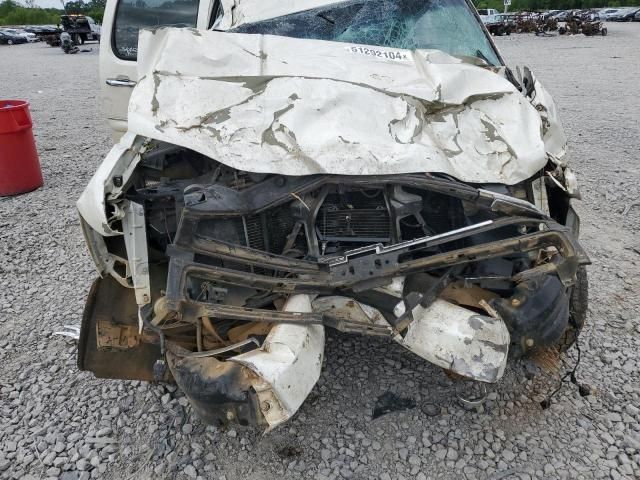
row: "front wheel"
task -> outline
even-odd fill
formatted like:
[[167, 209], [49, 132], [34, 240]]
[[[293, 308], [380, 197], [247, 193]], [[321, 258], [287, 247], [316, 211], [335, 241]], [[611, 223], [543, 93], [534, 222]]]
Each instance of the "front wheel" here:
[[8, 40], [7, 44], [9, 45], [13, 45], [13, 40], [9, 39], [11, 40]]
[[608, 28], [602, 28], [601, 30], [601, 34], [602, 36], [606, 36], [608, 32], [607, 29]]
[[576, 341], [585, 323], [588, 309], [588, 278], [585, 266], [580, 266], [576, 274], [576, 284], [572, 287], [569, 299], [569, 322], [562, 336], [558, 342], [559, 349], [563, 352], [568, 350]]

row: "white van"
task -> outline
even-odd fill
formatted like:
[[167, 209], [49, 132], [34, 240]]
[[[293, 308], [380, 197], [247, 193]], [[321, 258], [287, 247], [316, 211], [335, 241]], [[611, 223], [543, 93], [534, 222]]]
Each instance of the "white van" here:
[[185, 0], [178, 2], [169, 2], [165, 0], [148, 0], [142, 3], [137, 0], [107, 0], [102, 27], [102, 39], [100, 47], [100, 79], [105, 114], [116, 140], [127, 130], [127, 109], [132, 89], [136, 84], [137, 76], [137, 55], [138, 35], [139, 29], [169, 25], [174, 26], [195, 27], [205, 29], [211, 25], [211, 13], [218, 0]]
[[[162, 4], [112, 0], [108, 5], [101, 59], [107, 109], [114, 127], [128, 130], [105, 158], [77, 203], [87, 245], [100, 276], [90, 289], [79, 335], [78, 368], [102, 378], [175, 382], [205, 422], [220, 425], [235, 423], [272, 429], [294, 416], [320, 377], [325, 351], [325, 328], [391, 339], [430, 363], [469, 380], [493, 384], [501, 379], [508, 362], [541, 351], [563, 352], [575, 341], [588, 313], [587, 255], [578, 243], [579, 219], [571, 203], [579, 194], [576, 177], [565, 164], [566, 138], [552, 98], [527, 67], [514, 72], [505, 65], [470, 0], [223, 0], [213, 3], [191, 0]], [[165, 23], [201, 27], [144, 29]]]

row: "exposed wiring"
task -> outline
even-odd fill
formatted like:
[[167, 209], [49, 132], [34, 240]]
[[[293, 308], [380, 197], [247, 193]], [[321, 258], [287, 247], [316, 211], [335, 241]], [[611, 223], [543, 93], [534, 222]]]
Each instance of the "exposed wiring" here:
[[586, 396], [590, 395], [591, 391], [590, 387], [588, 385], [579, 383], [577, 379], [576, 374], [578, 368], [581, 360], [581, 349], [580, 349], [578, 340], [576, 337], [575, 345], [577, 352], [577, 360], [572, 370], [565, 373], [561, 378], [559, 384], [540, 404], [543, 410], [550, 407], [552, 398], [561, 390], [565, 383], [571, 383], [578, 386], [580, 396]]

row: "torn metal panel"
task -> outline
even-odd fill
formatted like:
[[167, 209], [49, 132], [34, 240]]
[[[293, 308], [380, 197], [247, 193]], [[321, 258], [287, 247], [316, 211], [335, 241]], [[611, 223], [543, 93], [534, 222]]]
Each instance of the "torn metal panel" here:
[[[501, 319], [488, 317], [438, 298], [436, 301], [426, 308], [419, 305], [412, 310], [413, 320], [409, 325], [405, 335], [395, 335], [394, 340], [417, 355], [438, 366], [474, 380], [491, 383], [495, 382], [502, 377], [507, 359], [510, 340], [508, 329]], [[331, 312], [354, 320], [363, 321], [369, 320], [373, 324], [389, 326], [382, 314], [377, 309], [346, 297], [330, 296], [317, 298], [313, 303], [314, 310], [318, 312]]]
[[131, 277], [136, 298], [137, 305], [143, 305], [151, 303], [151, 295], [146, 227], [144, 209], [142, 205], [135, 202], [128, 201], [124, 207], [126, 214], [122, 221], [124, 238], [127, 251], [128, 263], [131, 273]]
[[222, 425], [234, 422], [244, 425], [264, 425], [265, 421], [260, 409], [257, 395], [252, 389], [251, 379], [247, 371], [241, 365], [211, 356], [199, 357], [190, 356], [189, 351], [169, 343], [169, 349], [167, 353], [167, 362], [172, 375], [178, 386], [189, 399], [194, 409], [202, 419], [211, 424]]
[[316, 298], [312, 303], [314, 312], [325, 313], [329, 312], [340, 317], [361, 322], [369, 322], [374, 325], [389, 326], [384, 317], [378, 310], [370, 306], [347, 297], [337, 296], [326, 296]]
[[343, 43], [272, 36], [175, 29], [162, 29], [140, 35], [140, 80], [132, 95], [129, 110], [129, 131], [189, 148], [240, 170], [291, 175], [331, 174], [372, 175], [418, 172], [443, 172], [463, 181], [514, 184], [530, 177], [547, 163], [539, 113], [508, 79], [488, 69], [465, 63], [440, 51], [404, 50], [400, 59], [393, 60], [354, 53], [358, 46]]
[[[281, 324], [274, 326], [260, 349], [235, 356], [229, 360], [244, 366], [254, 373], [251, 382], [260, 402], [260, 409], [271, 429], [289, 419], [300, 407], [319, 378], [322, 365], [324, 349], [324, 327], [320, 325], [303, 325]], [[311, 299], [309, 295], [294, 295], [288, 299], [283, 308], [284, 312], [311, 312]]]
[[565, 186], [568, 195], [573, 198], [581, 199], [577, 177], [573, 171], [567, 166], [563, 170], [563, 174]]
[[[110, 276], [96, 279], [91, 287], [83, 315], [79, 339], [77, 364], [80, 371], [91, 371], [97, 378], [113, 378], [154, 381], [154, 364], [161, 355], [157, 342], [151, 339], [149, 333], [145, 331], [143, 335], [138, 335], [137, 316], [138, 309], [133, 289], [124, 287]], [[165, 377], [165, 381], [170, 379]]]
[[[112, 229], [114, 218], [107, 216], [107, 200], [118, 198], [133, 170], [137, 165], [147, 139], [135, 135], [127, 132], [111, 150], [99, 166], [96, 172], [76, 203], [80, 215], [92, 229], [104, 236], [112, 236], [121, 235], [122, 231]], [[125, 213], [119, 212], [118, 220], [123, 217]]]
[[531, 73], [534, 83], [534, 91], [532, 95], [531, 103], [539, 113], [542, 121], [543, 133], [543, 139], [546, 150], [550, 156], [561, 161], [566, 156], [567, 138], [562, 125], [556, 105], [551, 95], [536, 77]]
[[399, 343], [414, 353], [437, 365], [471, 379], [491, 383], [500, 379], [503, 375], [507, 359], [510, 340], [508, 329], [501, 319], [483, 315], [440, 299], [438, 299], [426, 308], [419, 305], [412, 311], [414, 319], [410, 324], [404, 338], [395, 338]]
[[537, 179], [532, 181], [531, 185], [534, 201], [535, 206], [543, 213], [548, 216], [550, 212], [549, 209], [549, 205], [547, 191], [545, 183], [545, 177], [541, 177]]

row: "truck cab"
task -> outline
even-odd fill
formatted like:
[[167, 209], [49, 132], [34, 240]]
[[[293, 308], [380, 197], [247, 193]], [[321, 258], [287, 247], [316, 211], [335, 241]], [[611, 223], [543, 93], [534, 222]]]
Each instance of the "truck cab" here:
[[168, 2], [164, 0], [150, 0], [143, 2], [136, 0], [107, 0], [103, 21], [100, 50], [100, 80], [103, 102], [104, 113], [111, 128], [115, 140], [119, 139], [127, 129], [127, 110], [131, 92], [137, 81], [137, 57], [138, 33], [140, 29], [163, 26], [209, 28], [211, 16], [215, 0], [185, 0], [178, 2]]
[[478, 13], [479, 14], [481, 19], [485, 24], [490, 23], [497, 21], [497, 16], [500, 12], [496, 9], [480, 9], [479, 8]]
[[505, 34], [509, 35], [512, 29], [510, 25], [506, 22], [504, 16], [496, 9], [478, 9], [478, 13], [483, 23], [489, 32], [494, 35], [500, 36]]
[[101, 30], [101, 26], [91, 17], [83, 15], [69, 14], [71, 15], [62, 15], [60, 18], [60, 22], [64, 31], [70, 34], [74, 42], [79, 45], [91, 40], [96, 41], [100, 41]]

